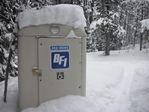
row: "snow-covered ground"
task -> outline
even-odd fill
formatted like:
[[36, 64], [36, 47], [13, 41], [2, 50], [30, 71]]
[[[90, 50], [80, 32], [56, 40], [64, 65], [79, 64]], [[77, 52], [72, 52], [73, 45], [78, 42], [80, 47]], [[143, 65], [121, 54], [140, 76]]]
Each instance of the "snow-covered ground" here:
[[[149, 112], [149, 50], [139, 51], [135, 50], [131, 50], [127, 51], [123, 50], [124, 51], [113, 51], [110, 56], [102, 56], [102, 52], [90, 53], [87, 54], [87, 97], [75, 96], [71, 96], [73, 95], [63, 97], [55, 100], [43, 103], [39, 107], [35, 108], [30, 108], [23, 111], [24, 112]], [[17, 112], [17, 78], [9, 79], [8, 98], [8, 104], [3, 103], [3, 88], [4, 84], [0, 82], [0, 91], [1, 89], [0, 98], [0, 112]]]
[[4, 82], [0, 82], [0, 91], [1, 89], [0, 96], [0, 112], [17, 112], [17, 107], [18, 103], [17, 105], [18, 93], [18, 85], [17, 80], [18, 82], [17, 78], [12, 78], [8, 80], [9, 84], [8, 89], [7, 99], [7, 103], [4, 103], [3, 100], [3, 96]]

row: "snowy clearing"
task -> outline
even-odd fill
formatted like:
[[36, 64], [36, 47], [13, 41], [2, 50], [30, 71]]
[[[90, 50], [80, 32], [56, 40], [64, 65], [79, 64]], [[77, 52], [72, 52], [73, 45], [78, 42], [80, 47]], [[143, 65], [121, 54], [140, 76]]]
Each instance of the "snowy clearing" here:
[[[127, 51], [113, 51], [110, 56], [102, 56], [102, 52], [92, 53], [87, 54], [87, 97], [75, 96], [71, 96], [73, 95], [63, 97], [55, 100], [43, 103], [39, 107], [35, 108], [30, 108], [21, 112], [149, 112], [149, 68], [149, 50], [140, 51], [132, 50]], [[16, 106], [17, 98], [17, 78], [9, 79], [8, 98], [8, 103], [6, 104], [3, 103], [3, 91], [0, 94], [0, 112], [17, 112]], [[0, 89], [3, 90], [4, 83], [0, 83]]]

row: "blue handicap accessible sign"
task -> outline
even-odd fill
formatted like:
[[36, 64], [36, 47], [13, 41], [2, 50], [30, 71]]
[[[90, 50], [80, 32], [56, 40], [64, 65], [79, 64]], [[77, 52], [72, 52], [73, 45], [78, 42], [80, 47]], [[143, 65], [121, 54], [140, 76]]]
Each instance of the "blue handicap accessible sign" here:
[[58, 47], [56, 46], [52, 47], [51, 48], [52, 52], [51, 53], [51, 63], [52, 69], [64, 69], [69, 68], [69, 49], [65, 46], [60, 47], [59, 45]]

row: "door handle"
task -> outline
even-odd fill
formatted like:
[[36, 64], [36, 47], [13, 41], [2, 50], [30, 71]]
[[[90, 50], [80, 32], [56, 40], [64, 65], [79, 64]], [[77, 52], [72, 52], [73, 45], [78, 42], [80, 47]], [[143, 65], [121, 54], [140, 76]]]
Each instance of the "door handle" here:
[[32, 70], [33, 75], [36, 75], [41, 76], [42, 74], [41, 70], [37, 67], [33, 67]]

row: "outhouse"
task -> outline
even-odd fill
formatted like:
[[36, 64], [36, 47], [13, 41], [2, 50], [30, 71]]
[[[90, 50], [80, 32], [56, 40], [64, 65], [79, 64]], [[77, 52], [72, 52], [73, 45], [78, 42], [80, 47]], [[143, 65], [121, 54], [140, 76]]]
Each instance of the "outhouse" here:
[[18, 40], [19, 44], [19, 49], [18, 53], [19, 57], [19, 107], [21, 110], [30, 107], [35, 107], [44, 102], [53, 99], [65, 96], [66, 95], [80, 95], [84, 96], [86, 91], [86, 35], [84, 29], [86, 25], [86, 21], [84, 15], [83, 10], [80, 6], [74, 5], [68, 5], [62, 5], [48, 6], [38, 10], [34, 9], [27, 9], [20, 13], [18, 18], [19, 24], [19, 36]]

